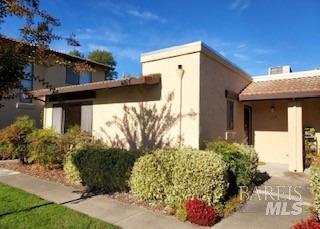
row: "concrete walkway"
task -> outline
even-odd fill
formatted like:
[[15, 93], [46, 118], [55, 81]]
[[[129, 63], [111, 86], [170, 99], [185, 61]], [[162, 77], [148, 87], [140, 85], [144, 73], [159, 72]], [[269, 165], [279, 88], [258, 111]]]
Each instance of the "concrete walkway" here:
[[[215, 229], [269, 229], [273, 228], [282, 229], [289, 228], [295, 223], [309, 216], [309, 208], [312, 202], [312, 197], [309, 191], [308, 180], [308, 175], [304, 174], [296, 174], [288, 173], [286, 165], [274, 164], [269, 164], [259, 167], [260, 173], [267, 173], [272, 177], [256, 190], [251, 199], [247, 202], [241, 210], [224, 219], [213, 227]], [[68, 207], [84, 213], [88, 215], [108, 222], [119, 226], [122, 228], [138, 229], [149, 228], [159, 229], [166, 228], [201, 228], [189, 223], [182, 223], [173, 217], [155, 213], [149, 210], [135, 206], [129, 205], [107, 197], [103, 195], [98, 195], [85, 199], [81, 199], [81, 191], [74, 188], [36, 178], [31, 176], [7, 170], [0, 169], [0, 182], [22, 189], [28, 192], [33, 193], [45, 199]], [[276, 203], [281, 202], [282, 214], [293, 210], [292, 206], [301, 195], [301, 202], [304, 210], [301, 214], [295, 215], [266, 215], [266, 210], [268, 202]], [[277, 199], [278, 195], [276, 187], [282, 186], [280, 193], [280, 200]], [[298, 193], [289, 191], [289, 186], [297, 188]], [[268, 195], [265, 195], [265, 187], [267, 188]], [[286, 207], [282, 206], [284, 202], [288, 205]]]
[[[215, 229], [233, 228], [240, 229], [271, 229], [275, 228], [280, 229], [284, 229], [291, 228], [293, 224], [309, 217], [310, 213], [309, 209], [312, 202], [312, 196], [309, 190], [308, 179], [308, 175], [304, 173], [300, 174], [292, 173], [287, 172], [287, 165], [275, 164], [267, 164], [259, 167], [259, 171], [262, 173], [269, 174], [270, 178], [264, 184], [257, 188], [256, 192], [252, 195], [252, 199], [247, 202], [239, 211], [224, 219], [221, 222], [214, 226]], [[267, 206], [270, 201], [274, 207], [276, 203], [280, 203], [281, 209], [278, 215], [266, 215]], [[292, 207], [294, 203], [299, 200], [302, 205], [302, 213], [297, 215], [292, 215], [290, 212], [294, 210]], [[295, 187], [297, 192], [293, 191]]]
[[155, 213], [149, 210], [136, 206], [129, 205], [107, 197], [103, 195], [99, 195], [84, 199], [81, 199], [81, 191], [74, 188], [51, 182], [27, 175], [8, 170], [0, 169], [0, 181], [14, 187], [27, 191], [43, 198], [44, 199], [60, 204], [91, 216], [119, 226], [124, 229], [148, 229], [152, 228], [159, 229], [166, 229], [171, 228], [184, 229], [201, 228], [187, 222], [183, 223], [179, 221], [174, 217]]

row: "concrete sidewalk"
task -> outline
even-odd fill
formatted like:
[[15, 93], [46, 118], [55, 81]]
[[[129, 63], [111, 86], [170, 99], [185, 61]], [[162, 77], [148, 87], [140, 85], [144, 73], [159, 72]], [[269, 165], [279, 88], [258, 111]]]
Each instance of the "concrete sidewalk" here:
[[[236, 229], [268, 229], [276, 228], [281, 229], [290, 228], [295, 223], [309, 216], [308, 205], [312, 203], [312, 195], [310, 194], [308, 182], [308, 175], [288, 173], [286, 166], [275, 164], [268, 164], [263, 166], [259, 166], [260, 172], [266, 172], [271, 175], [271, 178], [258, 188], [258, 192], [253, 194], [252, 199], [247, 202], [240, 211], [236, 212], [215, 225], [213, 228], [217, 229], [221, 228]], [[174, 228], [202, 228], [188, 223], [182, 223], [173, 217], [155, 213], [149, 210], [120, 202], [102, 195], [98, 195], [85, 199], [80, 199], [82, 191], [74, 188], [36, 178], [28, 175], [22, 174], [7, 170], [0, 169], [0, 182], [22, 189], [28, 192], [33, 193], [45, 199], [71, 208], [88, 215], [108, 222], [119, 226], [122, 228], [138, 229], [151, 228], [155, 229]], [[285, 189], [281, 191], [281, 200], [276, 200], [277, 194], [274, 189], [271, 196], [267, 195], [268, 199], [264, 200], [264, 193], [263, 186], [275, 188], [279, 186], [289, 187], [290, 186], [298, 186], [302, 188], [298, 190], [301, 195], [301, 202], [303, 203], [305, 211], [297, 215], [266, 215], [266, 207], [269, 201], [274, 203], [279, 202], [288, 204], [287, 211], [292, 210], [292, 205], [296, 200], [288, 200], [288, 190]], [[260, 191], [262, 194], [262, 199], [258, 199]], [[273, 194], [274, 199], [270, 199]]]
[[[287, 170], [287, 165], [275, 164], [268, 164], [257, 167], [261, 173], [266, 173], [270, 175], [270, 179], [265, 182], [264, 184], [257, 188], [256, 192], [252, 195], [252, 199], [248, 201], [241, 209], [214, 226], [214, 229], [234, 228], [239, 229], [271, 229], [275, 228], [280, 229], [287, 229], [293, 227], [291, 226], [303, 219], [310, 217], [310, 211], [309, 209], [312, 203], [312, 196], [309, 189], [309, 178], [307, 174], [303, 173], [289, 173]], [[280, 215], [266, 215], [267, 204], [271, 202], [274, 207], [277, 203], [281, 203]], [[301, 214], [294, 215], [290, 213], [293, 209], [292, 207], [297, 199], [301, 202], [303, 210]], [[300, 196], [294, 191], [292, 191], [295, 187]], [[290, 185], [292, 188], [290, 193], [289, 189]], [[280, 196], [277, 188], [280, 188]]]
[[162, 215], [140, 207], [129, 205], [107, 197], [103, 195], [99, 195], [84, 199], [81, 199], [81, 191], [74, 188], [51, 182], [27, 175], [14, 172], [8, 170], [0, 169], [0, 182], [10, 185], [34, 194], [42, 198], [65, 206], [88, 215], [119, 226], [124, 229], [128, 228], [133, 229], [147, 229], [151, 228], [158, 229], [164, 229], [173, 228], [182, 229], [201, 228], [187, 222], [183, 223], [171, 216]]

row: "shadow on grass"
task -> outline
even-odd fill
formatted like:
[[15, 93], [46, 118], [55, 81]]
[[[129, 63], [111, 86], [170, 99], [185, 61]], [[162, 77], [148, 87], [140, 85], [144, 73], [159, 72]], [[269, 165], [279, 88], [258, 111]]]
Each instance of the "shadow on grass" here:
[[77, 204], [83, 201], [93, 197], [101, 193], [97, 193], [89, 192], [91, 193], [85, 192], [87, 193], [83, 193], [80, 198], [78, 198], [60, 203], [49, 202], [37, 205], [23, 209], [13, 211], [4, 213], [0, 213], [0, 218], [6, 216], [14, 214], [18, 214], [19, 213], [32, 211], [32, 210], [44, 207], [55, 204], [63, 206], [67, 204]]

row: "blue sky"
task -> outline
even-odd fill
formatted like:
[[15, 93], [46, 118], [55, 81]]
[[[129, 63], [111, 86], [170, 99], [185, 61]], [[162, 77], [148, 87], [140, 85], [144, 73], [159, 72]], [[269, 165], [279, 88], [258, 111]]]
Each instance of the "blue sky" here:
[[[269, 66], [285, 65], [289, 63], [294, 71], [314, 69], [320, 66], [320, 1], [316, 0], [204, 0], [197, 1], [167, 0], [158, 1], [136, 0], [127, 1], [123, 0], [73, 0], [41, 0], [41, 7], [61, 20], [62, 26], [56, 29], [57, 32], [66, 36], [71, 33], [75, 33], [81, 44], [80, 51], [87, 53], [94, 49], [107, 49], [113, 53], [118, 63], [117, 70], [119, 74], [128, 73], [135, 75], [140, 74], [141, 68], [139, 61], [140, 53], [176, 45], [201, 40], [252, 75], [266, 74]], [[18, 36], [19, 20], [10, 18], [1, 26], [0, 33], [15, 37]], [[59, 51], [67, 52], [73, 49], [62, 42], [55, 42], [51, 47]]]

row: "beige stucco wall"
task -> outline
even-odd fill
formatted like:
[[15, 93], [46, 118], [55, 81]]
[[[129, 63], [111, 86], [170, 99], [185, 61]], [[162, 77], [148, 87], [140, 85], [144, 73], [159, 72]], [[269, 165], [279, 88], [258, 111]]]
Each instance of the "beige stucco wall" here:
[[[284, 163], [288, 163], [289, 150], [288, 147], [289, 142], [288, 127], [288, 110], [287, 112], [288, 100], [267, 100], [265, 101], [261, 101], [251, 102], [252, 109], [253, 115], [253, 128], [254, 134], [253, 139], [255, 148], [259, 154], [260, 161], [267, 162]], [[270, 111], [272, 106], [274, 107], [274, 112]]]
[[[159, 137], [163, 138], [163, 143], [169, 143], [170, 146], [177, 146], [180, 141], [180, 121], [179, 117], [181, 104], [181, 125], [182, 145], [195, 148], [199, 148], [199, 90], [200, 58], [200, 47], [196, 47], [191, 53], [185, 51], [183, 55], [176, 55], [175, 51], [168, 53], [160, 58], [157, 54], [142, 57], [142, 71], [143, 75], [157, 73], [161, 73], [161, 84], [148, 86], [144, 85], [110, 89], [97, 91], [96, 99], [92, 99], [93, 105], [93, 115], [92, 130], [94, 136], [104, 140], [110, 144], [117, 146], [124, 144], [128, 148], [128, 136], [123, 129], [129, 129], [122, 125], [120, 126], [115, 123], [115, 118], [122, 120], [124, 113], [124, 106], [135, 109], [139, 112], [139, 106], [142, 104], [148, 107], [155, 106], [153, 112], [141, 116], [138, 122], [154, 122], [157, 124], [152, 128], [157, 130], [165, 127], [169, 122], [165, 122], [159, 118], [162, 110], [167, 107], [167, 117], [174, 120]], [[182, 80], [181, 102], [180, 104], [180, 78], [177, 72], [178, 65], [182, 65], [184, 72]], [[47, 128], [52, 124], [52, 111], [50, 102], [46, 111], [48, 117], [46, 122]], [[139, 136], [140, 131], [137, 127], [130, 130], [132, 135], [136, 134]], [[167, 97], [172, 94], [172, 100], [168, 103]]]
[[[10, 125], [18, 116], [27, 115], [36, 121], [38, 127], [42, 127], [43, 113], [43, 109], [44, 103], [40, 101], [33, 99], [33, 104], [23, 104], [19, 103], [19, 97], [18, 99], [8, 100], [4, 100], [0, 102], [5, 106], [2, 108], [0, 108], [0, 128]], [[57, 65], [52, 67], [47, 67], [40, 65], [34, 65], [34, 75], [45, 79], [45, 81], [50, 83], [54, 87], [66, 86], [65, 80], [66, 76], [66, 67]], [[97, 69], [92, 74], [92, 82], [100, 81], [104, 80], [105, 75], [103, 70]], [[33, 89], [35, 90], [40, 89], [45, 87], [38, 81], [34, 79], [33, 84]]]
[[242, 72], [234, 68], [229, 66], [222, 62], [218, 61], [216, 57], [207, 52], [202, 52], [200, 59], [200, 70], [201, 74], [200, 81], [200, 130], [201, 148], [203, 148], [208, 141], [220, 139], [242, 142], [245, 141], [244, 124], [244, 110], [243, 112], [244, 104], [234, 100], [234, 122], [233, 139], [226, 139], [227, 119], [227, 99], [225, 96], [225, 91], [229, 90], [238, 94], [247, 85], [249, 84], [251, 80], [249, 76]]
[[[199, 147], [199, 91], [199, 53], [194, 53], [185, 55], [173, 57], [169, 57], [159, 60], [148, 61], [142, 63], [142, 69], [143, 75], [155, 73], [161, 73], [161, 84], [153, 86], [141, 86], [137, 87], [121, 88], [99, 91], [93, 106], [93, 132], [95, 136], [105, 139], [107, 142], [114, 141], [118, 141], [127, 142], [126, 137], [117, 125], [114, 124], [114, 117], [122, 118], [124, 113], [123, 108], [125, 106], [138, 108], [140, 103], [144, 101], [144, 105], [149, 107], [155, 105], [157, 110], [153, 114], [144, 116], [145, 121], [151, 121], [150, 119], [157, 118], [160, 114], [161, 110], [166, 106], [171, 107], [169, 115], [176, 119], [180, 111], [180, 79], [177, 74], [178, 63], [182, 65], [184, 70], [184, 75], [182, 81], [182, 116], [181, 121], [182, 137], [182, 141], [185, 146], [190, 146], [195, 148]], [[169, 141], [171, 146], [175, 146], [179, 144], [179, 118], [164, 132], [164, 142]], [[167, 98], [171, 94], [174, 96], [171, 102], [167, 104]], [[165, 125], [162, 120], [155, 129]], [[109, 121], [112, 125], [106, 125]]]

